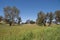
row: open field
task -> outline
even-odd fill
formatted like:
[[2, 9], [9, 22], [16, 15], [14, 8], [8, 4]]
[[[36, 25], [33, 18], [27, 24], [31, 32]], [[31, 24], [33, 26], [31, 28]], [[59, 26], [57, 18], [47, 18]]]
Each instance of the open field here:
[[0, 40], [60, 40], [60, 25], [54, 25], [47, 27], [49, 26], [38, 26], [34, 24], [32, 25], [33, 24], [28, 24], [17, 26], [12, 26], [1, 24], [0, 25]]

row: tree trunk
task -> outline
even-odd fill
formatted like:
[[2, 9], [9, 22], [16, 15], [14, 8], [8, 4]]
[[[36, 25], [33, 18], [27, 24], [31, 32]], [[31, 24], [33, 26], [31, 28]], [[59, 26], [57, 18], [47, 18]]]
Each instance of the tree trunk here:
[[52, 20], [50, 20], [49, 25], [50, 26], [52, 22]]

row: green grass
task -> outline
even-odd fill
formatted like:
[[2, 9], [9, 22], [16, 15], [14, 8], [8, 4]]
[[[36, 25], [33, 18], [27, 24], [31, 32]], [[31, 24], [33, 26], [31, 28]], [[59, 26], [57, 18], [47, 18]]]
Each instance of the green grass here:
[[22, 25], [18, 26], [11, 26], [3, 24], [0, 24], [0, 40], [60, 40], [60, 25], [54, 25], [47, 27], [49, 26], [38, 26], [34, 24], [33, 25], [31, 24]]

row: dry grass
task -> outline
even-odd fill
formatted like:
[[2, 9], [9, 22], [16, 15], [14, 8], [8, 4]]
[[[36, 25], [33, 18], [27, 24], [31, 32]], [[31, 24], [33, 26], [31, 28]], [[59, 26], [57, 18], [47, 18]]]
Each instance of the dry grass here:
[[1, 24], [0, 27], [0, 40], [60, 40], [60, 25], [51, 25], [50, 27], [46, 26], [38, 26], [35, 24], [28, 24], [22, 25], [18, 26], [20, 25], [16, 26], [11, 26], [3, 24]]

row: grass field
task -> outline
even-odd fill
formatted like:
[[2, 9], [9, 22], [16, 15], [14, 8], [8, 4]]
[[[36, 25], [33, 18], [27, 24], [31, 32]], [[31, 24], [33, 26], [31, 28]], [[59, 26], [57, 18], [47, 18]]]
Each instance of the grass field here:
[[34, 24], [32, 25], [33, 24], [28, 24], [17, 26], [18, 25], [14, 26], [11, 26], [3, 24], [0, 24], [0, 40], [60, 40], [60, 25], [54, 25], [47, 27], [49, 26], [38, 26]]

